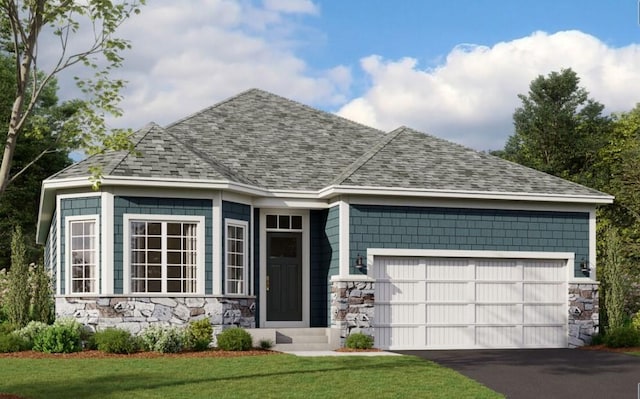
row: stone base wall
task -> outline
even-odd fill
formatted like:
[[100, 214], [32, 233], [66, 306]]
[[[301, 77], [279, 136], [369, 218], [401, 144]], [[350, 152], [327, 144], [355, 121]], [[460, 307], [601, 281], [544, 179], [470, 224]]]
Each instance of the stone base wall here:
[[352, 333], [360, 332], [373, 337], [374, 305], [375, 301], [374, 294], [374, 282], [362, 281], [333, 281], [331, 292], [331, 323], [332, 327], [340, 329], [341, 346], [344, 346], [345, 339]]
[[98, 298], [90, 297], [56, 297], [56, 318], [73, 318], [93, 331], [99, 330], [111, 327], [116, 327], [128, 330], [133, 334], [137, 334], [150, 325], [175, 326], [186, 326], [189, 322], [205, 318], [209, 319], [214, 328], [214, 335], [222, 330], [227, 326], [238, 326], [246, 328], [255, 328], [255, 298], [193, 297], [102, 297]]
[[598, 291], [599, 285], [596, 283], [580, 283], [578, 284], [569, 284], [569, 309], [568, 342], [570, 348], [580, 347], [591, 343], [592, 335], [599, 332], [599, 298]]

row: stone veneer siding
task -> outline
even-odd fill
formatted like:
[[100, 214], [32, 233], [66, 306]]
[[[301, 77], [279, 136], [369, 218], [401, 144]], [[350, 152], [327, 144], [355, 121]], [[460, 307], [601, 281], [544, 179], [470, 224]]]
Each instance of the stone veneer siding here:
[[214, 335], [229, 326], [238, 326], [246, 328], [255, 328], [254, 312], [255, 308], [255, 300], [251, 298], [190, 297], [56, 297], [56, 316], [73, 318], [94, 331], [112, 327], [123, 328], [135, 334], [152, 325], [169, 326], [186, 326], [189, 322], [205, 318], [209, 319], [214, 328]]
[[[60, 288], [59, 294], [64, 295], [66, 292], [66, 246], [66, 229], [67, 225], [66, 218], [70, 216], [97, 216], [96, 230], [98, 234], [98, 239], [97, 248], [101, 266], [101, 253], [100, 249], [101, 237], [100, 215], [101, 211], [101, 198], [98, 196], [88, 196], [90, 197], [67, 198], [60, 200], [60, 215], [61, 219], [60, 232]], [[98, 286], [101, 290], [101, 272], [97, 269], [98, 277]]]
[[579, 264], [584, 259], [589, 259], [589, 212], [564, 212], [453, 208], [358, 205], [351, 204], [350, 212], [350, 274], [366, 273], [366, 267], [358, 271], [354, 266], [358, 253], [366, 258], [367, 248], [400, 248], [423, 249], [477, 250], [557, 252], [575, 252], [574, 277], [583, 277]]
[[[366, 281], [332, 281], [331, 308], [331, 326], [340, 330], [341, 344], [344, 345], [344, 340], [352, 333], [359, 332], [375, 337], [374, 327], [375, 321], [375, 283]], [[599, 333], [599, 310], [598, 283], [570, 283], [568, 294], [568, 348], [575, 348], [590, 344], [593, 334]]]
[[359, 332], [374, 337], [375, 297], [374, 291], [375, 283], [368, 281], [351, 281], [347, 280], [339, 281], [334, 280], [332, 283], [331, 304], [331, 321], [332, 327], [340, 330], [341, 345], [344, 345], [345, 340], [350, 334]]
[[569, 320], [568, 331], [569, 339], [568, 343], [571, 348], [578, 347], [590, 344], [593, 334], [599, 333], [599, 304], [598, 283], [569, 283]]

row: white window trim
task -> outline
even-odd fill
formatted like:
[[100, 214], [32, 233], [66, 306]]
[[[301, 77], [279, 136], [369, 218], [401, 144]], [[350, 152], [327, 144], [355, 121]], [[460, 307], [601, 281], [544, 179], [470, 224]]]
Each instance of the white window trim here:
[[[123, 254], [123, 293], [128, 295], [137, 296], [160, 296], [171, 297], [182, 296], [186, 297], [191, 296], [200, 296], [204, 295], [205, 289], [205, 243], [206, 239], [205, 232], [205, 220], [204, 216], [185, 215], [163, 215], [141, 214], [123, 214], [123, 242], [122, 246]], [[176, 222], [197, 223], [196, 229], [197, 249], [196, 274], [197, 278], [196, 285], [196, 292], [192, 293], [170, 293], [164, 292], [156, 293], [144, 292], [146, 293], [131, 292], [131, 275], [130, 249], [131, 234], [130, 227], [131, 221], [160, 222]], [[163, 278], [163, 288], [166, 281], [166, 275]]]
[[[101, 261], [100, 257], [101, 239], [100, 218], [99, 215], [93, 214], [91, 215], [83, 215], [69, 216], [65, 217], [65, 296], [94, 296], [100, 294], [101, 274]], [[72, 270], [71, 247], [71, 222], [92, 221], [95, 223], [96, 247], [93, 249], [96, 262], [95, 278], [96, 282], [94, 292], [88, 292], [76, 293], [72, 292]], [[62, 278], [58, 275], [58, 279]]]
[[[249, 287], [251, 280], [249, 277], [249, 260], [248, 251], [249, 241], [248, 243], [249, 226], [248, 222], [243, 220], [231, 219], [225, 218], [224, 228], [225, 236], [223, 265], [225, 278], [223, 284], [224, 295], [233, 296], [248, 296], [250, 291]], [[231, 293], [227, 292], [227, 279], [228, 273], [227, 269], [228, 267], [227, 263], [228, 245], [228, 226], [235, 226], [242, 227], [244, 232], [243, 237], [244, 248], [243, 255], [245, 260], [243, 270], [244, 289], [242, 293]]]

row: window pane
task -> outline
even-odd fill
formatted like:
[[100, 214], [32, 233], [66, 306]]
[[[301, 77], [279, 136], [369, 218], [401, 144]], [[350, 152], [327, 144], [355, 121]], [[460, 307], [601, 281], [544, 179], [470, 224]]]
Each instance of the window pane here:
[[167, 255], [167, 264], [170, 265], [177, 265], [181, 264], [182, 260], [182, 256], [181, 252], [168, 252]]
[[167, 223], [167, 235], [172, 236], [178, 236], [182, 235], [182, 224], [180, 223]]
[[267, 215], [266, 218], [266, 227], [269, 228], [274, 228], [274, 229], [278, 227], [277, 224], [277, 216], [275, 215]]
[[146, 292], [145, 287], [145, 280], [132, 280], [132, 291], [135, 292]]
[[168, 280], [167, 283], [167, 292], [182, 292], [182, 285], [180, 280]]
[[79, 222], [75, 222], [71, 224], [71, 232], [72, 236], [79, 236], [83, 235], [83, 223]]
[[142, 222], [131, 222], [131, 234], [134, 235], [144, 235], [146, 231], [146, 223]]
[[161, 223], [147, 223], [147, 234], [150, 235], [161, 235]]
[[131, 239], [131, 248], [134, 249], [145, 249], [146, 247], [146, 241], [144, 237], [135, 237]]
[[167, 238], [167, 249], [172, 250], [180, 250], [181, 248], [182, 240], [179, 238]]
[[72, 278], [81, 278], [83, 277], [82, 272], [83, 271], [82, 266], [73, 266], [72, 269]]
[[161, 237], [149, 237], [148, 240], [148, 248], [151, 249], [161, 249]]
[[148, 258], [148, 262], [152, 264], [160, 264], [161, 262], [161, 252], [157, 251], [149, 251], [147, 254]]
[[290, 227], [289, 216], [287, 215], [280, 215], [279, 218], [279, 224], [278, 228], [281, 229], [289, 229]]
[[148, 266], [147, 271], [148, 275], [146, 276], [149, 278], [161, 278], [161, 267], [159, 266]]
[[132, 251], [132, 257], [131, 259], [133, 263], [145, 263], [146, 261], [146, 255], [145, 251]]
[[140, 278], [146, 277], [146, 267], [144, 266], [134, 266], [132, 269], [132, 277], [142, 277]]
[[291, 217], [291, 228], [294, 229], [302, 229], [302, 216], [296, 215]]
[[179, 266], [168, 266], [167, 269], [167, 278], [181, 278], [181, 267]]
[[148, 291], [146, 292], [161, 292], [161, 281], [159, 280], [149, 280], [148, 283]]

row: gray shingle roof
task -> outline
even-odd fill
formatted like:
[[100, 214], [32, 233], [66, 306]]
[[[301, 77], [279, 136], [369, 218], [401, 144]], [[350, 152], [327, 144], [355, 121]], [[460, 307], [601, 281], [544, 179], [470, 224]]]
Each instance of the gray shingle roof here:
[[139, 157], [119, 151], [91, 157], [60, 172], [50, 179], [87, 176], [89, 165], [101, 164], [104, 176], [119, 176], [226, 181], [246, 184], [270, 190], [318, 190], [333, 185], [485, 192], [494, 192], [603, 197], [600, 192], [404, 127], [386, 133], [260, 90], [252, 89], [174, 123], [163, 129], [153, 123], [135, 134], [136, 150], [144, 154]]

